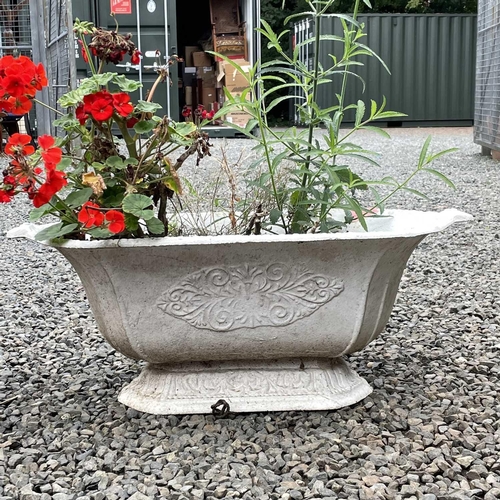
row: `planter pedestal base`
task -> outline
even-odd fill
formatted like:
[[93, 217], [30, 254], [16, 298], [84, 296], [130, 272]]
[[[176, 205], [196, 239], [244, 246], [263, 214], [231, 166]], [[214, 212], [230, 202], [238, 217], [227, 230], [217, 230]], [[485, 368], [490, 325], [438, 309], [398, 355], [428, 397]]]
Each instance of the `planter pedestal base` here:
[[332, 410], [351, 405], [358, 402], [373, 391], [369, 384], [352, 370], [342, 358], [329, 359], [297, 359], [281, 360], [193, 362], [168, 365], [148, 364], [137, 378], [122, 390], [119, 396], [120, 402], [139, 411], [154, 414], [205, 414], [212, 412], [211, 406], [221, 399], [228, 403], [231, 412], [250, 412], [308, 410]]

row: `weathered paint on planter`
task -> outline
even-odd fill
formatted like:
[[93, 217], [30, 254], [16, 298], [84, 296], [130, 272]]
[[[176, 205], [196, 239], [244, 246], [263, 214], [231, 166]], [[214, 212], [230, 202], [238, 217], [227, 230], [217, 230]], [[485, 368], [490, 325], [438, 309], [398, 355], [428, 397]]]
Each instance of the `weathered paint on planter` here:
[[[388, 217], [369, 219], [369, 233], [355, 226], [345, 233], [304, 235], [190, 237], [93, 241], [69, 241], [53, 245], [71, 262], [81, 279], [101, 332], [110, 344], [125, 355], [149, 363], [142, 374], [121, 392], [120, 401], [136, 409], [152, 413], [207, 413], [218, 399], [226, 399], [233, 411], [275, 411], [305, 409], [333, 409], [355, 403], [371, 392], [371, 387], [338, 358], [363, 348], [383, 330], [390, 315], [405, 265], [414, 248], [427, 234], [439, 231], [456, 222], [469, 220], [471, 216], [455, 210], [439, 212], [387, 211]], [[40, 229], [32, 224], [26, 231], [11, 231], [10, 236], [30, 236]]]

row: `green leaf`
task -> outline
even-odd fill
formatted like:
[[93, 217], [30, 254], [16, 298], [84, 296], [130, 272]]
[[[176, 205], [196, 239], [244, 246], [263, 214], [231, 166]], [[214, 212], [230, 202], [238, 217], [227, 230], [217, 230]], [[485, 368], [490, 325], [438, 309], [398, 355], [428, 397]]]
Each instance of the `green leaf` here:
[[147, 220], [146, 223], [149, 232], [153, 234], [159, 235], [163, 235], [165, 231], [165, 227], [163, 223], [157, 218], [155, 217], [151, 217], [153, 218]]
[[425, 141], [420, 153], [418, 164], [418, 168], [422, 168], [424, 166], [431, 140], [431, 136], [428, 136]]
[[362, 100], [358, 100], [356, 112], [355, 123], [356, 128], [360, 125], [365, 113], [365, 104]]
[[438, 158], [447, 154], [458, 151], [460, 149], [456, 148], [449, 148], [451, 149], [444, 150], [434, 154], [435, 155], [428, 156], [425, 162], [425, 164], [428, 164], [432, 162]]
[[403, 190], [411, 193], [415, 195], [423, 198], [427, 200], [429, 200], [428, 196], [427, 196], [423, 193], [413, 188], [406, 187], [402, 187]]
[[78, 227], [78, 224], [72, 224], [66, 225], [62, 222], [51, 226], [40, 231], [34, 236], [37, 241], [42, 241], [51, 240], [63, 236], [72, 232]]
[[124, 163], [123, 159], [119, 156], [112, 156], [106, 159], [106, 165], [107, 165], [113, 168], [125, 168], [126, 166]]
[[42, 217], [50, 213], [53, 209], [53, 208], [50, 204], [46, 204], [38, 208], [35, 208], [31, 210], [29, 216], [29, 221], [34, 222], [38, 220]]
[[109, 84], [113, 79], [115, 75], [111, 72], [107, 72], [107, 73], [100, 74], [96, 74], [91, 77], [97, 84], [101, 86], [105, 86]]
[[454, 183], [446, 176], [440, 172], [436, 170], [428, 168], [424, 168], [421, 170], [427, 171], [441, 180], [453, 189], [457, 189]]
[[118, 185], [110, 186], [110, 182], [111, 182], [117, 178], [112, 179], [107, 179], [105, 183], [109, 186], [104, 192], [102, 196], [102, 206], [112, 208], [116, 208], [121, 206], [125, 195], [124, 188], [122, 185]]
[[276, 224], [281, 217], [282, 216], [282, 212], [280, 210], [276, 209], [272, 209], [270, 212], [270, 220], [271, 224]]
[[53, 123], [56, 127], [60, 127], [67, 131], [69, 131], [75, 128], [79, 128], [80, 126], [80, 122], [70, 114], [64, 116], [53, 121]]
[[139, 218], [129, 213], [124, 213], [125, 219], [125, 224], [128, 231], [134, 232], [138, 230], [139, 226]]
[[382, 136], [383, 137], [390, 139], [391, 138], [390, 134], [383, 129], [379, 127], [371, 126], [364, 126], [360, 128], [363, 129], [371, 131], [376, 133]]
[[133, 92], [137, 90], [143, 86], [139, 81], [131, 80], [125, 77], [125, 75], [115, 75], [113, 79], [113, 83], [114, 83], [119, 87], [121, 91], [129, 93]]
[[139, 218], [146, 220], [146, 221], [155, 216], [153, 210], [145, 210], [152, 206], [152, 200], [148, 197], [144, 195], [138, 194], [128, 194], [124, 199], [122, 205], [124, 212], [132, 214]]
[[162, 106], [157, 103], [153, 102], [148, 102], [143, 100], [139, 100], [135, 108], [136, 111], [148, 113], [154, 113], [158, 110], [162, 108]]
[[72, 159], [67, 157], [63, 157], [57, 166], [57, 170], [64, 171], [69, 167], [72, 165]]
[[143, 120], [145, 121], [140, 121], [134, 125], [134, 131], [138, 134], [144, 134], [149, 132], [155, 128], [156, 127], [156, 123], [152, 120]]
[[84, 188], [73, 192], [69, 194], [65, 200], [65, 203], [72, 208], [80, 207], [89, 200], [93, 193], [92, 188]]
[[114, 235], [108, 229], [104, 228], [94, 228], [92, 229], [87, 231], [88, 234], [97, 239], [104, 239], [109, 238]]

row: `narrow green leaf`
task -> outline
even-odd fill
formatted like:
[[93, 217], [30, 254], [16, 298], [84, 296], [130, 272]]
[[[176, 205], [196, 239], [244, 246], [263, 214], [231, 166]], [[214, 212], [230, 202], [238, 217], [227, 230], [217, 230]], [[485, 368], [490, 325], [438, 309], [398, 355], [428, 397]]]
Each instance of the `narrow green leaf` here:
[[391, 137], [388, 132], [387, 132], [383, 129], [379, 127], [371, 126], [364, 126], [360, 128], [363, 129], [371, 131], [376, 133], [386, 138], [390, 139]]
[[440, 172], [436, 170], [432, 169], [426, 167], [426, 168], [421, 169], [428, 172], [435, 176], [441, 180], [453, 189], [457, 189], [454, 183], [446, 176]]
[[355, 126], [357, 127], [360, 125], [365, 113], [365, 104], [362, 100], [358, 100], [355, 121]]
[[405, 187], [401, 188], [405, 191], [409, 192], [419, 197], [421, 197], [427, 200], [429, 200], [428, 196], [421, 192], [413, 188]]
[[426, 160], [428, 150], [431, 142], [431, 136], [428, 136], [425, 141], [420, 153], [418, 164], [419, 169], [423, 167], [425, 163], [425, 158]]

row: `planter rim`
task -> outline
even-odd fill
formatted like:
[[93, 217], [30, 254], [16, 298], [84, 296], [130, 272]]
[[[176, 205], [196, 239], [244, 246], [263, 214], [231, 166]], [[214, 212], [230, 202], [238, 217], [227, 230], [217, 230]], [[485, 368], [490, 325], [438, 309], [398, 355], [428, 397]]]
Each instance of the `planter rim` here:
[[[293, 242], [308, 242], [346, 240], [366, 240], [421, 236], [441, 231], [456, 222], [463, 222], [472, 220], [474, 216], [455, 209], [447, 209], [440, 212], [432, 211], [402, 210], [385, 210], [383, 217], [366, 218], [368, 229], [367, 233], [358, 222], [351, 224], [346, 232], [306, 234], [263, 234], [259, 236], [235, 235], [207, 236], [187, 236], [133, 239], [129, 238], [106, 240], [84, 241], [86, 240], [40, 241], [45, 245], [60, 248], [95, 249], [112, 248], [149, 247], [177, 246], [243, 244], [256, 243]], [[39, 225], [31, 223], [26, 223], [7, 232], [7, 238], [25, 238], [34, 240], [37, 233], [45, 227], [53, 224]]]

